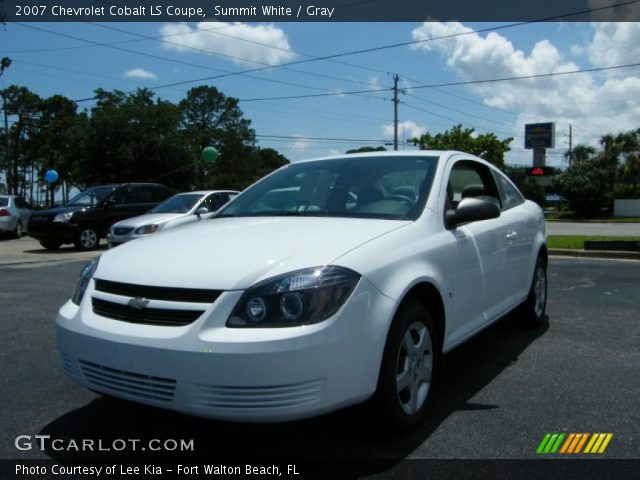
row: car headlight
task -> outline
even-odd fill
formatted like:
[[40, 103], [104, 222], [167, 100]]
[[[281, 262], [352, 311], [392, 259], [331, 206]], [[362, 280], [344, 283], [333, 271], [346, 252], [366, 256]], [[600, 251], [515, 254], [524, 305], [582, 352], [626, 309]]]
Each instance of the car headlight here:
[[75, 290], [71, 299], [76, 305], [80, 305], [87, 287], [97, 268], [99, 261], [99, 255], [84, 266], [82, 270], [79, 278], [77, 282]]
[[325, 266], [296, 271], [266, 280], [255, 285], [245, 292], [231, 314], [227, 322], [227, 327], [285, 327], [318, 323], [332, 316], [345, 302], [353, 291], [360, 278], [359, 274], [345, 268], [334, 266]]
[[140, 235], [144, 234], [148, 234], [156, 232], [158, 230], [159, 226], [158, 224], [148, 224], [137, 228], [134, 233]]
[[72, 217], [74, 213], [75, 212], [68, 212], [64, 213], [58, 214], [54, 217], [53, 222], [67, 223]]

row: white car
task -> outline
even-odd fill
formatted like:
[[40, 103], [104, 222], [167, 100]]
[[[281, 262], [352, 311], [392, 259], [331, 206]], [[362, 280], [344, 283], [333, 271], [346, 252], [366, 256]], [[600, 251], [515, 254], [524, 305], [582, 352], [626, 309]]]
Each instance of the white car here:
[[108, 247], [112, 248], [128, 241], [153, 233], [166, 230], [197, 221], [202, 218], [207, 218], [209, 213], [213, 213], [237, 195], [238, 191], [216, 190], [198, 191], [177, 194], [168, 198], [145, 214], [123, 220], [111, 226], [107, 235]]
[[422, 151], [418, 152], [372, 153], [318, 159], [288, 164], [245, 190], [211, 219], [157, 236], [149, 236], [107, 252], [84, 267], [72, 299], [62, 306], [57, 317], [57, 337], [64, 372], [78, 383], [100, 393], [204, 417], [247, 422], [281, 421], [310, 417], [371, 399], [384, 419], [401, 428], [415, 426], [423, 417], [437, 378], [441, 356], [517, 307], [522, 323], [540, 324], [545, 316], [547, 255], [545, 223], [541, 208], [524, 198], [508, 178], [484, 160], [459, 152]]

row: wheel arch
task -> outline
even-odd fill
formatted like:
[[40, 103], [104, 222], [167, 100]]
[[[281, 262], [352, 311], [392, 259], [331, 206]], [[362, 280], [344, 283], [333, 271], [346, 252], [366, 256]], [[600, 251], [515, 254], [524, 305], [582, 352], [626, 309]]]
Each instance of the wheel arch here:
[[440, 350], [442, 350], [444, 342], [446, 326], [446, 311], [443, 299], [439, 290], [434, 283], [427, 281], [420, 281], [410, 287], [404, 295], [399, 303], [396, 312], [406, 304], [413, 301], [423, 304], [429, 311], [433, 318], [437, 331], [438, 338], [437, 339]]

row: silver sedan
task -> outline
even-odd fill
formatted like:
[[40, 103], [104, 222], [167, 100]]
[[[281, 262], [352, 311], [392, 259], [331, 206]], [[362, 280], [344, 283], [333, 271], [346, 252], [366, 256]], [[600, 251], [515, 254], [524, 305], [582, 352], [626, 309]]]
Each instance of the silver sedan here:
[[31, 209], [23, 198], [16, 195], [0, 195], [0, 232], [6, 232], [13, 233], [17, 238], [21, 237], [24, 231], [27, 226], [32, 213]]
[[112, 226], [107, 235], [107, 239], [109, 248], [146, 235], [197, 221], [202, 218], [208, 217], [240, 192], [227, 190], [209, 190], [183, 193], [172, 196], [151, 210], [146, 214], [120, 221]]

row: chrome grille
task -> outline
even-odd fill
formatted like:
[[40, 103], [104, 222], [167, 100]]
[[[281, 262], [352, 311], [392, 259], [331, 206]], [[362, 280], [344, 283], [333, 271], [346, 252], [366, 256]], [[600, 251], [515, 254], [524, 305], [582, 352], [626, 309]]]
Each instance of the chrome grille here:
[[150, 399], [162, 402], [171, 402], [174, 396], [176, 385], [176, 380], [172, 379], [153, 376], [116, 369], [100, 365], [83, 360], [79, 360], [83, 375], [87, 383], [98, 391], [135, 397], [146, 399]]
[[132, 227], [116, 227], [113, 229], [113, 233], [118, 236], [121, 236], [126, 235], [133, 231], [135, 229]]

